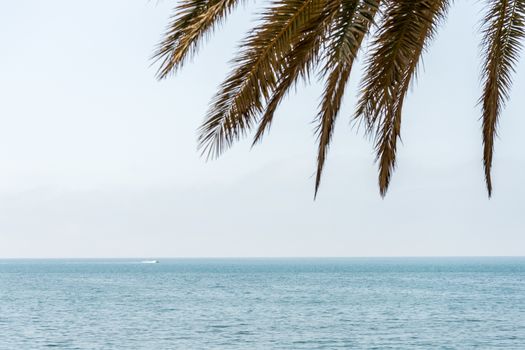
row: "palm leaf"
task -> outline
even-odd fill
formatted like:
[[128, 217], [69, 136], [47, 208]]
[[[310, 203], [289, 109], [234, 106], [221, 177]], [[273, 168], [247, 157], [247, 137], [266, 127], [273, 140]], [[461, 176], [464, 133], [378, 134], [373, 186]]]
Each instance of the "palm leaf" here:
[[[378, 28], [371, 41], [371, 50], [366, 62], [364, 77], [361, 83], [355, 118], [366, 126], [366, 134], [373, 137], [379, 171], [379, 186], [382, 197], [386, 194], [396, 162], [397, 143], [400, 138], [403, 105], [422, 56], [444, 19], [453, 0], [268, 0], [259, 22], [242, 42], [240, 52], [233, 61], [234, 67], [219, 89], [199, 130], [199, 148], [203, 154], [212, 157], [218, 156], [235, 141], [257, 126], [253, 144], [259, 141], [272, 124], [276, 109], [287, 94], [301, 79], [308, 81], [313, 72], [319, 72], [325, 83], [318, 114], [315, 119], [318, 146], [315, 196], [318, 191], [335, 124], [354, 62], [366, 35], [371, 32], [371, 25], [379, 14]], [[483, 25], [483, 93], [480, 99], [482, 111], [485, 176], [489, 197], [492, 193], [491, 170], [496, 129], [501, 111], [509, 97], [512, 78], [525, 38], [525, 0], [485, 0], [487, 5]], [[183, 66], [197, 51], [201, 42], [239, 5], [248, 0], [180, 0], [163, 39], [154, 55], [155, 60], [161, 61], [157, 76], [163, 78]]]
[[491, 170], [493, 158], [494, 140], [499, 116], [502, 108], [509, 97], [509, 93], [512, 82], [512, 76], [519, 58], [519, 54], [522, 48], [522, 42], [525, 37], [525, 1], [515, 0], [492, 0], [487, 3], [488, 10], [484, 18], [483, 39], [482, 45], [484, 53], [484, 63], [483, 67], [484, 85], [483, 94], [481, 98], [483, 131], [485, 179], [489, 197], [492, 195], [492, 189]]
[[164, 78], [181, 67], [187, 59], [191, 57], [195, 54], [202, 39], [212, 31], [237, 5], [246, 0], [183, 0], [175, 9], [174, 14], [163, 39], [154, 55], [154, 59], [161, 62], [156, 76], [160, 79]]
[[270, 97], [272, 92], [277, 86], [280, 75], [286, 67], [286, 57], [293, 47], [293, 43], [302, 35], [304, 27], [312, 16], [320, 13], [328, 0], [275, 0], [266, 10], [262, 18], [262, 24], [255, 29], [242, 44], [243, 50], [234, 61], [236, 67], [227, 79], [222, 84], [220, 90], [214, 99], [205, 121], [200, 129], [199, 144], [201, 151], [209, 157], [214, 157], [219, 155], [236, 140], [250, 130], [257, 120], [257, 116], [262, 112], [264, 104]]
[[253, 145], [260, 141], [272, 123], [274, 114], [279, 104], [289, 91], [297, 82], [301, 78], [308, 80], [311, 74], [320, 61], [320, 51], [323, 44], [328, 40], [327, 34], [332, 28], [334, 19], [340, 15], [343, 4], [348, 2], [357, 3], [359, 0], [333, 0], [326, 3], [321, 11], [316, 14], [312, 14], [307, 24], [303, 27], [301, 35], [296, 36], [296, 41], [284, 60], [285, 66], [279, 77], [278, 83], [275, 88], [265, 108], [256, 133], [254, 138]]
[[379, 8], [379, 1], [365, 0], [367, 1], [345, 1], [337, 18], [335, 19], [326, 52], [326, 63], [322, 73], [327, 78], [320, 108], [317, 118], [317, 125], [316, 132], [318, 136], [318, 145], [317, 168], [315, 186], [315, 196], [319, 188], [326, 157], [333, 132], [335, 121], [339, 111], [347, 82], [355, 59], [362, 42], [370, 27]]
[[379, 168], [379, 184], [381, 196], [385, 195], [389, 185], [392, 171], [395, 167], [396, 157], [397, 141], [400, 137], [400, 129], [403, 103], [420, 59], [421, 55], [434, 35], [438, 25], [444, 18], [449, 6], [449, 0], [405, 0], [401, 1], [389, 1], [378, 33], [373, 45], [373, 50], [367, 66], [367, 73], [361, 85], [361, 95], [358, 106], [356, 117], [364, 118], [368, 132], [375, 134], [377, 157]]

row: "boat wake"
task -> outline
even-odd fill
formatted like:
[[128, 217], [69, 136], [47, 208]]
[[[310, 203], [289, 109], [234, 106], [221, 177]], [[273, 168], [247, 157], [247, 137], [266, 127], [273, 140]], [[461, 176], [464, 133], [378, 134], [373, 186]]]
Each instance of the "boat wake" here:
[[155, 264], [160, 262], [157, 260], [143, 260], [145, 261], [141, 261], [141, 263], [146, 264]]

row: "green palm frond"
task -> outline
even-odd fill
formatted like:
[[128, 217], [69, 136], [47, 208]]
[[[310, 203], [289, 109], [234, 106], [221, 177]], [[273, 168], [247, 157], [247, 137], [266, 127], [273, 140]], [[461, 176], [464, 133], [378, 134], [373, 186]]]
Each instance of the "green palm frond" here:
[[366, 72], [361, 88], [361, 94], [356, 115], [357, 117], [364, 118], [368, 131], [374, 134], [376, 141], [376, 148], [379, 167], [379, 184], [381, 196], [385, 195], [389, 185], [392, 171], [395, 167], [397, 142], [400, 136], [402, 106], [422, 53], [434, 35], [438, 25], [445, 16], [450, 2], [446, 0], [401, 0], [399, 1], [389, 1], [377, 37], [374, 41]]
[[492, 193], [491, 169], [493, 157], [494, 141], [500, 111], [509, 97], [509, 92], [512, 82], [512, 74], [518, 61], [520, 52], [522, 48], [522, 42], [525, 37], [525, 0], [492, 0], [488, 2], [488, 10], [484, 18], [483, 39], [484, 63], [483, 67], [484, 89], [480, 101], [482, 105], [483, 140], [484, 146], [484, 162], [486, 185], [490, 197]]
[[164, 78], [181, 67], [187, 59], [195, 54], [202, 39], [208, 34], [239, 4], [246, 0], [182, 0], [180, 4], [175, 8], [175, 12], [165, 34], [164, 40], [160, 43], [158, 48], [154, 55], [154, 59], [161, 62], [157, 74], [159, 79]]
[[379, 1], [367, 0], [363, 1], [347, 1], [343, 2], [341, 9], [333, 24], [333, 28], [328, 39], [329, 43], [326, 50], [325, 57], [326, 63], [322, 72], [327, 78], [320, 108], [317, 118], [317, 125], [316, 132], [318, 136], [318, 144], [317, 169], [315, 185], [315, 196], [319, 189], [323, 168], [333, 132], [335, 121], [339, 111], [347, 82], [350, 75], [355, 58], [379, 8]]

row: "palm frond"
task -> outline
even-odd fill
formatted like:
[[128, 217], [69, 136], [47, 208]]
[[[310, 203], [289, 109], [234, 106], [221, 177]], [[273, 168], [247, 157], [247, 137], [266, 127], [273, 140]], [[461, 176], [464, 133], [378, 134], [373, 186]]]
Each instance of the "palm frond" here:
[[483, 21], [483, 40], [482, 44], [484, 55], [484, 63], [482, 71], [484, 82], [483, 94], [480, 100], [482, 107], [483, 138], [484, 148], [484, 161], [485, 179], [489, 197], [492, 195], [492, 189], [491, 170], [493, 158], [494, 140], [497, 133], [496, 129], [500, 113], [505, 103], [508, 99], [514, 71], [519, 58], [525, 36], [525, 1], [519, 0], [490, 0], [487, 5], [488, 9]]
[[256, 133], [254, 137], [253, 145], [260, 141], [265, 133], [269, 128], [273, 120], [274, 114], [279, 104], [289, 91], [297, 82], [301, 78], [309, 80], [311, 74], [320, 61], [320, 50], [324, 43], [328, 40], [327, 33], [332, 29], [334, 19], [339, 15], [344, 4], [350, 2], [357, 4], [358, 0], [333, 0], [325, 3], [324, 8], [319, 14], [312, 15], [305, 26], [303, 27], [301, 35], [296, 36], [297, 42], [293, 42], [293, 47], [284, 59], [285, 65], [277, 84], [265, 108]]
[[400, 129], [403, 103], [422, 54], [433, 37], [440, 22], [445, 18], [449, 6], [450, 0], [407, 0], [395, 1], [388, 1], [377, 38], [373, 42], [373, 51], [367, 65], [367, 73], [361, 85], [361, 95], [358, 105], [356, 117], [364, 119], [368, 132], [375, 134], [377, 157], [379, 168], [379, 179], [380, 195], [385, 196], [396, 160], [397, 141], [400, 137]]
[[278, 82], [280, 75], [286, 67], [286, 57], [293, 47], [293, 43], [297, 41], [297, 37], [303, 33], [303, 29], [311, 17], [322, 12], [324, 6], [328, 0], [275, 0], [266, 10], [262, 18], [262, 24], [255, 29], [242, 44], [243, 50], [234, 61], [236, 67], [227, 79], [222, 84], [220, 90], [214, 99], [205, 121], [200, 129], [199, 144], [201, 151], [209, 157], [215, 157], [219, 155], [236, 140], [250, 130], [257, 120], [257, 116], [262, 112], [264, 104], [270, 97]]
[[[315, 187], [315, 197], [318, 192], [335, 125], [354, 62], [366, 35], [373, 33], [370, 50], [360, 87], [355, 119], [366, 126], [366, 134], [373, 138], [377, 158], [380, 195], [385, 197], [396, 163], [398, 142], [400, 138], [403, 106], [410, 86], [416, 76], [420, 60], [444, 19], [453, 0], [268, 0], [258, 22], [241, 43], [240, 51], [233, 61], [233, 69], [221, 85], [210, 106], [205, 119], [200, 128], [198, 141], [201, 153], [209, 158], [218, 156], [249, 131], [256, 128], [253, 144], [257, 143], [271, 126], [277, 108], [288, 93], [302, 78], [307, 82], [315, 71], [325, 83], [315, 122], [318, 147]], [[491, 172], [497, 125], [502, 110], [509, 97], [512, 79], [525, 38], [525, 0], [485, 0], [486, 10], [482, 25], [482, 49], [484, 61], [482, 68], [483, 92], [479, 102], [482, 106], [483, 144], [483, 157], [486, 185], [490, 197], [492, 193]], [[194, 56], [200, 45], [235, 8], [249, 0], [179, 0], [167, 30], [153, 57], [159, 64], [157, 75], [160, 80], [175, 72]], [[377, 30], [370, 29], [378, 16]]]
[[164, 78], [181, 67], [187, 59], [192, 57], [196, 52], [201, 41], [239, 4], [246, 0], [183, 0], [175, 9], [174, 14], [162, 41], [159, 45], [153, 57], [155, 61], [160, 61], [160, 66], [157, 72], [157, 76], [160, 80]]
[[316, 131], [318, 138], [318, 145], [317, 168], [315, 186], [315, 197], [319, 189], [325, 161], [333, 132], [335, 121], [339, 111], [347, 82], [351, 72], [353, 64], [364, 38], [368, 32], [378, 10], [380, 1], [366, 0], [364, 1], [345, 1], [339, 14], [333, 24], [333, 29], [328, 40], [325, 58], [326, 62], [323, 73], [327, 78], [319, 113], [316, 119], [317, 126]]

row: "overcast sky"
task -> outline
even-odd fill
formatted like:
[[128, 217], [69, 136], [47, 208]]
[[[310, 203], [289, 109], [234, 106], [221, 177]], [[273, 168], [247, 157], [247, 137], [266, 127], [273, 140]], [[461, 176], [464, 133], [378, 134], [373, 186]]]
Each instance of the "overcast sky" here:
[[359, 79], [358, 68], [347, 92], [318, 199], [313, 201], [315, 150], [312, 121], [319, 101], [320, 85], [315, 83], [292, 94], [278, 110], [277, 119], [264, 143], [250, 151], [248, 142], [240, 143], [217, 161], [205, 163], [196, 153], [196, 132], [215, 90], [230, 69], [228, 63], [254, 16], [254, 5], [239, 10], [182, 72], [166, 81], [156, 82], [150, 56], [163, 31], [175, 1], [119, 0], [106, 1], [20, 0], [0, 3], [0, 257], [131, 257], [376, 256], [525, 255], [524, 195], [525, 65], [522, 58], [509, 103], [501, 120], [494, 162], [494, 197], [489, 201], [484, 187], [478, 99], [480, 92], [479, 18], [482, 1], [457, 1], [425, 60], [419, 79], [406, 104], [397, 167], [388, 195], [383, 201], [379, 195], [372, 143], [349, 125]]

